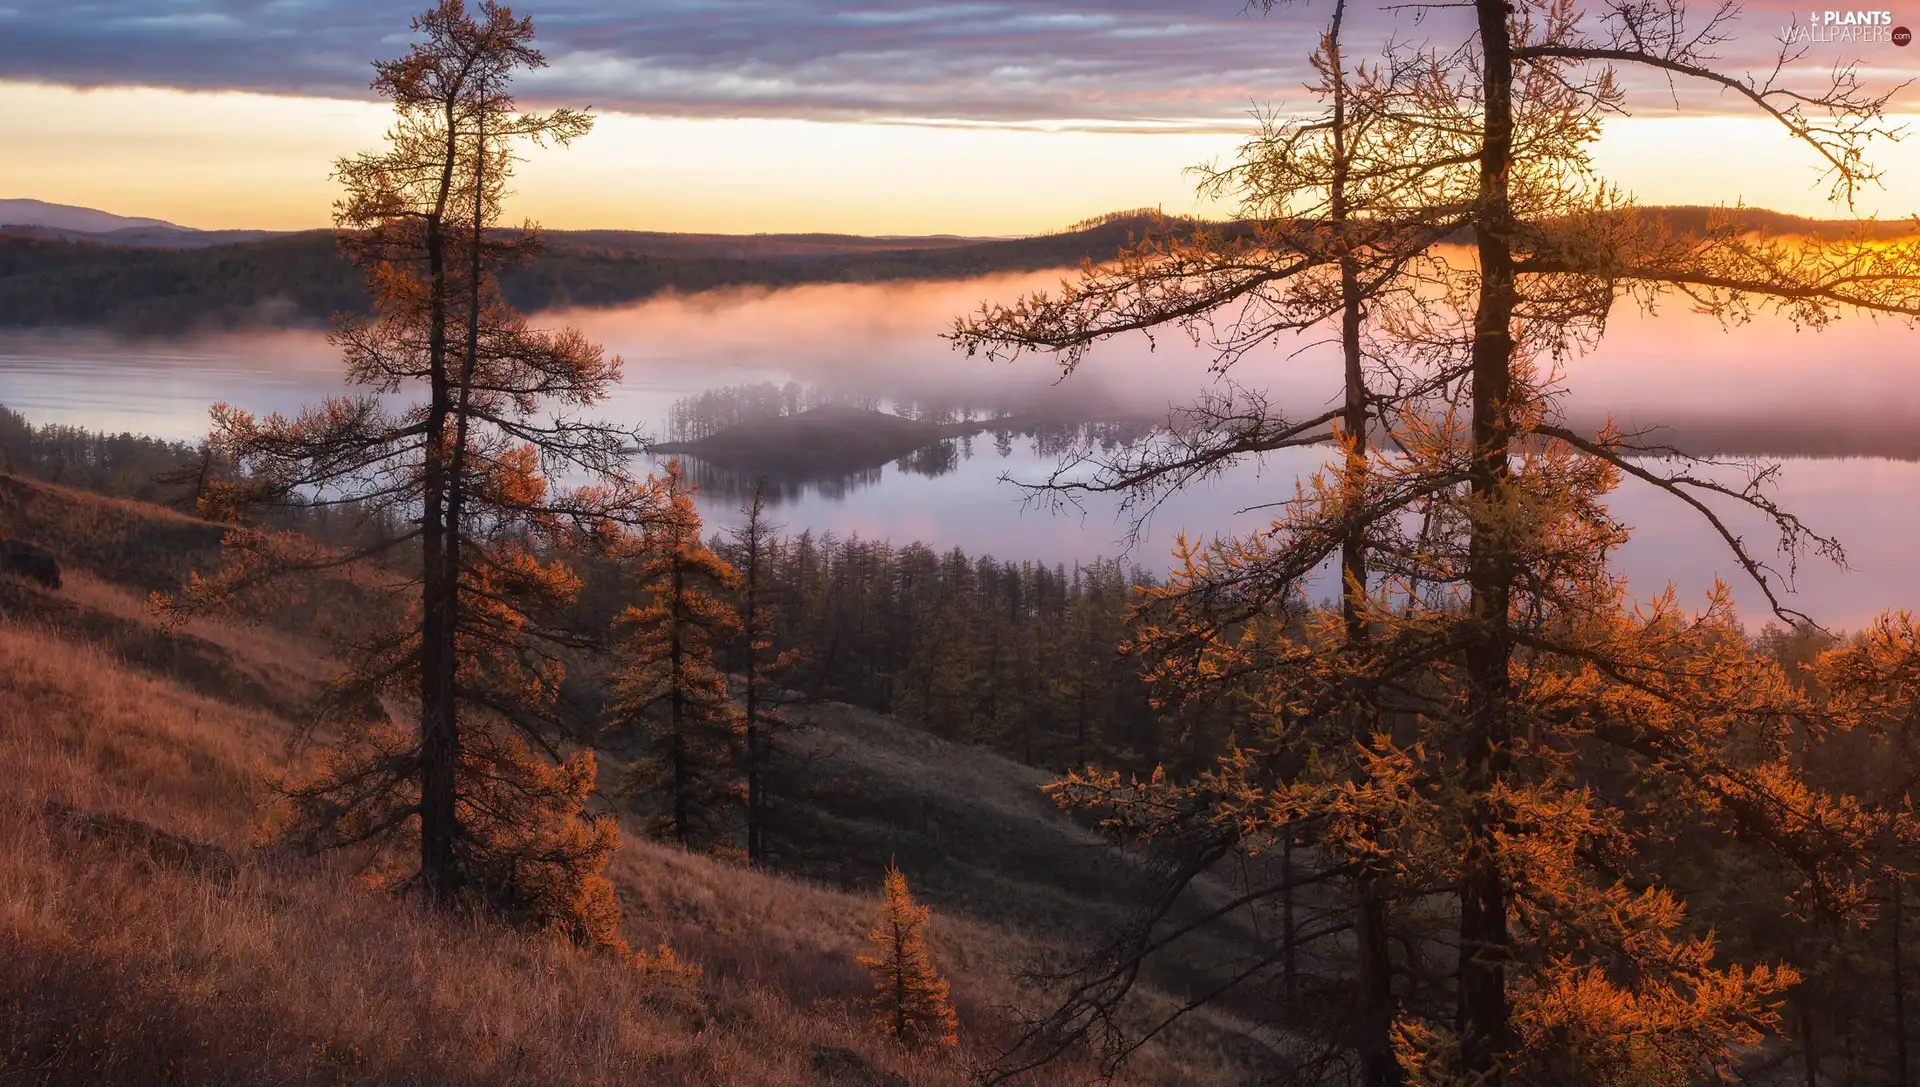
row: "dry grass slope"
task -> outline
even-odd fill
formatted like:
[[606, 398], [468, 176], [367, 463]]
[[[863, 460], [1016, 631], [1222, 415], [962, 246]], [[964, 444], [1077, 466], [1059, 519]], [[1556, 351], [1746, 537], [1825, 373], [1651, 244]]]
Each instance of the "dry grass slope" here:
[[[698, 976], [644, 969], [475, 919], [441, 916], [363, 886], [345, 866], [283, 857], [253, 841], [272, 809], [271, 778], [287, 766], [293, 729], [280, 701], [248, 697], [255, 686], [285, 692], [323, 677], [321, 658], [289, 635], [205, 625], [178, 634], [195, 648], [186, 658], [152, 649], [175, 635], [152, 626], [140, 603], [153, 575], [141, 556], [175, 562], [179, 551], [144, 552], [155, 540], [206, 529], [161, 512], [0, 478], [0, 532], [19, 532], [55, 548], [74, 577], [64, 594], [0, 578], [0, 869], [0, 1084], [339, 1084], [343, 1083], [960, 1084], [1004, 1035], [1004, 1007], [1034, 998], [1009, 970], [1048, 949], [1045, 939], [986, 921], [936, 914], [931, 942], [961, 1010], [962, 1052], [917, 1057], [874, 1035], [857, 1003], [870, 982], [854, 961], [877, 903], [872, 895], [841, 892], [629, 840], [613, 865], [634, 946], [668, 945], [704, 971]], [[49, 801], [83, 812], [134, 819], [232, 853], [238, 874], [181, 866], [123, 839], [75, 833], [73, 820], [47, 817]], [[1194, 1032], [1181, 1050], [1154, 1049], [1130, 1073], [1142, 1084], [1207, 1083], [1222, 1065], [1205, 1032]], [[1088, 1069], [1059, 1068], [1038, 1082], [1081, 1082]]]

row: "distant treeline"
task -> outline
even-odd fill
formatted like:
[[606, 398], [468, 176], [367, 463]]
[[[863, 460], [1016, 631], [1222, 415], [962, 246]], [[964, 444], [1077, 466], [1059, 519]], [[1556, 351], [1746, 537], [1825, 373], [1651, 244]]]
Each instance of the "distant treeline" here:
[[[1020, 414], [1019, 401], [1007, 397], [989, 403], [976, 396], [882, 397], [845, 392], [793, 381], [781, 384], [765, 381], [712, 388], [673, 402], [662, 430], [668, 443], [701, 441], [734, 426], [799, 415], [816, 408], [831, 405], [885, 413], [940, 426], [981, 421], [1008, 419]], [[1037, 417], [1023, 421], [1022, 431], [1032, 429]], [[1057, 427], [1069, 425], [1055, 419]]]
[[[946, 739], [988, 747], [1025, 763], [1058, 771], [1094, 763], [1145, 771], [1162, 761], [1187, 768], [1214, 750], [1226, 735], [1221, 723], [1178, 721], [1173, 733], [1151, 707], [1136, 664], [1119, 653], [1136, 587], [1159, 581], [1146, 569], [1106, 558], [1068, 565], [1004, 560], [931, 546], [807, 532], [775, 536], [759, 558], [760, 600], [775, 609], [770, 646], [762, 647], [789, 660], [778, 681], [797, 697], [847, 703], [896, 717]], [[631, 579], [605, 560], [575, 557], [586, 584], [572, 622], [581, 630], [611, 632], [626, 607], [641, 602]], [[707, 545], [738, 570], [746, 561], [737, 537], [716, 532]], [[745, 672], [745, 644], [737, 639], [721, 646], [715, 660], [733, 674]]]
[[[198, 248], [153, 248], [86, 242], [20, 230], [0, 233], [0, 326], [103, 328], [130, 334], [175, 334], [205, 329], [323, 326], [337, 311], [363, 312], [368, 304], [361, 279], [339, 256], [331, 231], [314, 231]], [[548, 232], [546, 250], [525, 267], [504, 270], [500, 281], [510, 303], [523, 310], [626, 304], [668, 291], [694, 292], [727, 287], [954, 278], [1064, 267], [1111, 258], [1157, 220], [1144, 209], [1091, 218], [1064, 232], [1010, 240], [900, 239], [872, 239], [818, 235], [725, 237], [612, 231]], [[1846, 226], [1753, 209], [1738, 212], [1743, 228], [1776, 233], [1835, 233]], [[1702, 230], [1716, 209], [1679, 207], [1645, 209], [1684, 231]], [[1879, 237], [1912, 232], [1912, 222], [1888, 222], [1872, 228]], [[1163, 229], [1193, 230], [1194, 220], [1162, 219]]]
[[170, 482], [199, 461], [198, 446], [129, 433], [114, 434], [61, 424], [34, 425], [18, 412], [0, 404], [0, 471], [28, 476], [108, 495], [177, 506], [193, 491], [189, 481]]
[[[0, 325], [102, 328], [129, 334], [175, 334], [207, 329], [325, 326], [334, 312], [364, 312], [368, 305], [361, 277], [340, 258], [331, 231], [312, 231], [239, 244], [186, 249], [129, 247], [0, 232]], [[610, 306], [641, 300], [666, 291], [694, 292], [736, 286], [779, 287], [811, 283], [953, 278], [1068, 266], [1112, 257], [1145, 227], [1146, 219], [1124, 217], [1081, 231], [1032, 238], [894, 249], [873, 249], [871, 240], [850, 239], [842, 249], [823, 242], [803, 250], [769, 243], [747, 258], [702, 254], [743, 248], [671, 244], [672, 236], [626, 235], [610, 232], [548, 235], [546, 249], [527, 265], [503, 271], [500, 282], [509, 302], [525, 312], [568, 306]]]
[[688, 442], [702, 440], [728, 428], [746, 423], [791, 416], [822, 405], [851, 403], [876, 411], [881, 403], [876, 399], [852, 399], [833, 395], [815, 386], [789, 381], [776, 386], [771, 380], [716, 388], [676, 400], [670, 407], [663, 427], [667, 442]]
[[[805, 693], [900, 716], [942, 737], [989, 746], [1029, 764], [1061, 769], [1094, 762], [1147, 769], [1162, 759], [1181, 761], [1150, 707], [1135, 664], [1117, 653], [1134, 587], [1155, 580], [1147, 570], [1108, 559], [1066, 566], [969, 556], [957, 548], [941, 553], [928, 546], [804, 533], [778, 541], [765, 568], [780, 610], [774, 646], [800, 660], [787, 681]], [[725, 558], [732, 549], [724, 538], [713, 545]]]
[[[198, 443], [172, 441], [127, 432], [111, 433], [65, 424], [33, 424], [15, 410], [0, 404], [0, 473], [21, 475], [113, 497], [150, 502], [193, 515], [205, 487], [228, 471], [228, 464]], [[369, 515], [359, 502], [279, 510], [265, 522], [273, 527], [297, 529], [332, 545], [363, 541], [394, 530], [394, 526]]]

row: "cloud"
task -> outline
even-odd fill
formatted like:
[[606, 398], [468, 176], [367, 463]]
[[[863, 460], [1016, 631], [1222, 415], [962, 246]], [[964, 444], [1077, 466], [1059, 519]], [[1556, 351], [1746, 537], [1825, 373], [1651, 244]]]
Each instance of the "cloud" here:
[[[528, 99], [592, 104], [603, 110], [686, 117], [785, 117], [1182, 130], [1240, 127], [1253, 106], [1303, 102], [1304, 60], [1331, 5], [1295, 3], [1261, 17], [1234, 0], [598, 0], [523, 4], [534, 17], [551, 67], [522, 81]], [[229, 89], [355, 98], [368, 96], [369, 62], [405, 51], [409, 5], [386, 0], [100, 0], [0, 8], [0, 70], [9, 77], [78, 86], [139, 84], [201, 90]], [[1434, 9], [1419, 23], [1410, 16], [1370, 12], [1348, 40], [1357, 51], [1387, 40], [1457, 39], [1463, 13]], [[1764, 61], [1783, 16], [1756, 13], [1725, 51], [1738, 62]]]

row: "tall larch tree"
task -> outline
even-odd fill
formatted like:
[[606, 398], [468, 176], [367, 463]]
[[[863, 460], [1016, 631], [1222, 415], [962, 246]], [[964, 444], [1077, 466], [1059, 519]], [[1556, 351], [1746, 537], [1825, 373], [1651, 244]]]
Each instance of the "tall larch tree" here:
[[[1701, 825], [1744, 839], [1795, 868], [1799, 900], [1841, 915], [1865, 902], [1869, 842], [1906, 824], [1810, 788], [1789, 756], [1788, 738], [1811, 723], [1804, 700], [1746, 645], [1723, 590], [1690, 616], [1667, 596], [1634, 610], [1606, 563], [1627, 532], [1606, 513], [1606, 496], [1624, 480], [1655, 487], [1699, 512], [1780, 610], [1780, 579], [1708, 503], [1742, 504], [1777, 527], [1788, 551], [1834, 548], [1768, 499], [1766, 468], [1729, 483], [1695, 457], [1655, 464], [1616, 429], [1577, 434], [1556, 416], [1557, 362], [1600, 339], [1613, 303], [1683, 293], [1705, 310], [1735, 319], [1766, 308], [1811, 324], [1844, 309], [1920, 314], [1920, 250], [1910, 243], [1756, 241], [1725, 220], [1688, 234], [1631, 209], [1592, 172], [1589, 145], [1624, 99], [1613, 67], [1631, 64], [1738, 92], [1829, 165], [1843, 194], [1872, 176], [1862, 155], [1887, 99], [1863, 93], [1849, 69], [1809, 92], [1715, 72], [1709, 54], [1734, 10], [1725, 6], [1694, 27], [1682, 5], [1613, 6], [1589, 17], [1573, 3], [1475, 0], [1473, 37], [1456, 50], [1389, 50], [1374, 79], [1406, 81], [1372, 102], [1378, 166], [1346, 174], [1382, 181], [1380, 203], [1351, 205], [1372, 236], [1315, 240], [1329, 198], [1275, 202], [1266, 215], [1202, 237], [1247, 240], [1240, 251], [1218, 242], [1147, 245], [1052, 296], [986, 310], [956, 330], [962, 346], [1004, 354], [1035, 348], [1063, 351], [1070, 371], [1093, 342], [1116, 333], [1232, 315], [1215, 341], [1223, 370], [1279, 335], [1344, 317], [1345, 306], [1311, 305], [1316, 281], [1357, 285], [1397, 377], [1380, 417], [1390, 456], [1317, 474], [1264, 534], [1187, 550], [1185, 567], [1144, 609], [1135, 644], [1167, 699], [1230, 690], [1249, 699], [1251, 730], [1208, 773], [1131, 782], [1093, 772], [1061, 783], [1062, 800], [1101, 812], [1118, 835], [1154, 843], [1194, 839], [1257, 856], [1302, 824], [1321, 848], [1388, 876], [1397, 899], [1449, 903], [1456, 936], [1445, 1000], [1397, 1001], [1390, 1067], [1365, 1059], [1367, 1083], [1620, 1082], [1719, 1074], [1777, 1021], [1792, 969], [1731, 962], [1690, 920], [1656, 859], [1661, 835]], [[1167, 487], [1295, 434], [1258, 398], [1162, 445], [1160, 459], [1096, 481]], [[1146, 955], [1190, 932], [1163, 909], [1130, 930], [1126, 954], [1097, 961], [1038, 1035], [1056, 1045], [1104, 1027]], [[1342, 616], [1303, 606], [1305, 581], [1359, 522], [1378, 527], [1370, 594], [1344, 594]], [[1301, 172], [1312, 160], [1285, 141], [1256, 145], [1255, 174], [1310, 179], [1290, 195], [1333, 191], [1336, 171]], [[1333, 744], [1359, 693], [1377, 701], [1378, 731]], [[1654, 819], [1624, 817], [1647, 794], [1664, 797]], [[1209, 869], [1204, 849], [1172, 872], [1176, 881]], [[1462, 254], [1440, 244], [1457, 230], [1473, 239]], [[1217, 992], [1265, 976], [1259, 962]], [[1247, 902], [1294, 884], [1249, 888]]]
[[729, 850], [740, 798], [739, 745], [742, 718], [731, 698], [727, 674], [715, 663], [715, 653], [736, 630], [737, 617], [722, 595], [737, 584], [734, 569], [702, 541], [702, 522], [677, 460], [665, 470], [663, 514], [635, 542], [638, 581], [645, 602], [627, 610], [620, 623], [627, 630], [616, 680], [615, 731], [644, 741], [649, 750], [629, 769], [625, 790], [653, 810], [650, 832], [689, 848]]
[[[634, 435], [580, 416], [619, 380], [619, 362], [574, 330], [536, 330], [500, 299], [498, 272], [537, 250], [537, 234], [497, 228], [517, 147], [571, 143], [592, 127], [583, 111], [520, 112], [509, 90], [514, 74], [544, 66], [531, 22], [496, 4], [445, 0], [412, 22], [418, 39], [400, 59], [377, 63], [372, 86], [395, 110], [385, 149], [340, 160], [335, 169], [347, 192], [335, 207], [340, 249], [366, 275], [373, 317], [338, 316], [330, 340], [344, 352], [348, 382], [364, 389], [286, 418], [215, 405], [213, 437], [237, 475], [202, 502], [210, 514], [245, 523], [283, 511], [347, 508], [404, 528], [347, 553], [331, 552], [300, 536], [239, 530], [229, 534], [226, 568], [190, 584], [173, 605], [184, 610], [258, 598], [272, 585], [378, 564], [374, 580], [394, 605], [390, 624], [341, 645], [348, 666], [318, 722], [343, 736], [317, 774], [291, 784], [289, 834], [312, 847], [378, 847], [399, 880], [441, 903], [477, 896], [548, 921], [570, 916], [606, 937], [613, 903], [597, 872], [615, 842], [612, 823], [578, 816], [594, 777], [591, 754], [559, 755], [571, 718], [557, 708], [565, 655], [579, 644], [562, 617], [578, 583], [559, 556], [648, 521], [656, 501], [651, 487], [627, 472]], [[550, 483], [549, 472], [591, 481], [567, 489]], [[390, 723], [385, 707], [405, 705], [410, 723]]]
[[[1727, 657], [1723, 639], [1686, 646], [1667, 605], [1568, 634], [1543, 628], [1521, 601], [1537, 597], [1539, 558], [1566, 544], [1529, 516], [1528, 467], [1584, 461], [1665, 491], [1702, 513], [1782, 612], [1771, 573], [1698, 497], [1702, 492], [1743, 501], [1774, 520], [1790, 552], [1808, 544], [1835, 550], [1771, 503], [1750, 475], [1744, 487], [1702, 479], [1696, 464], [1662, 473], [1635, 459], [1639, 450], [1610, 428], [1590, 438], [1559, 424], [1546, 397], [1546, 362], [1600, 336], [1613, 300], [1681, 292], [1707, 311], [1737, 318], [1767, 308], [1797, 322], [1821, 324], [1843, 310], [1920, 315], [1920, 247], [1907, 243], [1752, 241], [1725, 224], [1689, 239], [1618, 214], [1619, 200], [1592, 179], [1586, 151], [1605, 116], [1623, 107], [1622, 68], [1733, 92], [1818, 157], [1843, 203], [1875, 176], [1865, 153], [1871, 140], [1893, 133], [1882, 121], [1890, 93], [1867, 92], [1850, 66], [1835, 70], [1826, 86], [1784, 86], [1796, 56], [1786, 45], [1772, 75], [1730, 75], [1717, 70], [1713, 49], [1726, 38], [1738, 6], [1723, 3], [1701, 19], [1682, 4], [1609, 8], [1591, 17], [1569, 2], [1514, 7], [1476, 0], [1475, 83], [1481, 113], [1474, 223], [1475, 299], [1466, 350], [1472, 388], [1467, 460], [1473, 508], [1465, 523], [1469, 647], [1463, 655], [1467, 741], [1463, 794], [1470, 798], [1459, 886], [1461, 914], [1457, 1055], [1443, 1066], [1450, 1081], [1496, 1083], [1533, 1060], [1543, 992], [1597, 978], [1564, 959], [1529, 977], [1517, 952], [1537, 936], [1541, 903], [1515, 869], [1514, 821], [1534, 815], [1513, 799], [1531, 784], [1524, 755], [1555, 716], [1521, 712], [1517, 676], [1531, 678], [1530, 657], [1553, 657], [1576, 674], [1585, 660], [1603, 689], [1567, 733], [1592, 736], [1633, 757], [1636, 771], [1697, 801], [1692, 818], [1719, 821], [1801, 864], [1806, 898], [1827, 910], [1860, 904], [1863, 851], [1884, 829], [1845, 797], [1826, 798], [1808, 789], [1784, 751], [1781, 711], [1796, 708], [1766, 666]], [[1750, 1018], [1657, 1053], [1674, 1072], [1722, 1067], [1768, 1018]], [[1701, 964], [1642, 961], [1654, 978], [1686, 974], [1696, 1000], [1736, 993], [1741, 977], [1731, 969], [1712, 982]], [[1742, 765], [1729, 735], [1714, 736], [1730, 710], [1741, 729], [1768, 738], [1758, 759]], [[1605, 545], [1592, 541], [1569, 549], [1604, 582]], [[1642, 677], [1671, 674], [1674, 655], [1702, 664], [1684, 679], [1651, 684]], [[1592, 604], [1564, 608], [1571, 616], [1605, 618], [1608, 589]], [[1720, 595], [1695, 625], [1729, 625]], [[1594, 898], [1622, 892], [1596, 880], [1586, 884]], [[1547, 453], [1521, 452], [1521, 443], [1543, 441]], [[1661, 1013], [1648, 1003], [1636, 1009], [1651, 1021]], [[1606, 218], [1631, 225], [1596, 230]]]
[[[1395, 113], [1437, 73], [1405, 59], [1354, 72], [1341, 46], [1348, 5], [1341, 0], [1311, 60], [1317, 77], [1309, 88], [1325, 109], [1306, 121], [1268, 118], [1233, 166], [1201, 169], [1201, 194], [1238, 203], [1239, 218], [1223, 226], [1179, 227], [1165, 236], [1148, 236], [1109, 267], [1091, 268], [1057, 297], [1041, 295], [958, 322], [952, 339], [967, 350], [1006, 356], [1037, 349], [1060, 353], [1070, 374], [1094, 342], [1118, 334], [1172, 327], [1211, 349], [1220, 375], [1283, 337], [1325, 332], [1340, 356], [1343, 396], [1331, 407], [1296, 412], [1232, 380], [1171, 415], [1156, 440], [1114, 453], [1098, 445], [1073, 453], [1037, 491], [1066, 500], [1081, 492], [1119, 494], [1138, 530], [1169, 492], [1206, 479], [1247, 458], [1331, 440], [1342, 449], [1341, 471], [1315, 481], [1318, 521], [1294, 540], [1287, 561], [1338, 564], [1343, 638], [1358, 645], [1368, 638], [1369, 549], [1394, 511], [1375, 484], [1369, 422], [1428, 390], [1366, 335], [1367, 310], [1407, 291], [1423, 253], [1466, 222], [1457, 202], [1433, 199], [1447, 172], [1425, 149], [1433, 143]], [[1360, 854], [1310, 872], [1293, 871], [1291, 843], [1314, 833], [1306, 823], [1277, 832], [1286, 870], [1263, 886], [1244, 887], [1249, 903], [1273, 901], [1283, 913], [1285, 988], [1296, 991], [1297, 935], [1312, 928], [1318, 940], [1339, 935], [1343, 926], [1297, 926], [1295, 901], [1301, 886], [1340, 877], [1352, 886], [1352, 922], [1365, 955], [1354, 971], [1354, 1006], [1342, 1018], [1334, 1051], [1355, 1054], [1370, 1087], [1398, 1082], [1391, 1053], [1393, 1011], [1383, 877]], [[1213, 550], [1198, 544], [1183, 552], [1188, 575], [1148, 595], [1142, 612], [1202, 606], [1250, 623], [1295, 593], [1293, 580], [1263, 578], [1276, 555], [1271, 540], [1256, 539]], [[1295, 721], [1287, 742], [1265, 752], [1269, 771], [1281, 777], [1378, 729], [1378, 708], [1369, 682], [1352, 683], [1342, 706], [1313, 721]], [[1162, 837], [1168, 885], [1157, 898], [1168, 906], [1221, 855], [1256, 845], [1238, 824], [1219, 820], [1206, 833]], [[1130, 961], [1152, 943], [1147, 931], [1161, 918], [1149, 913], [1094, 957]], [[1174, 702], [1237, 698], [1232, 685], [1258, 664], [1243, 659], [1228, 674], [1234, 682], [1175, 693]], [[1179, 648], [1159, 647], [1169, 655], [1201, 650], [1210, 634]], [[1078, 1037], [1095, 1024], [1082, 1017], [1066, 1033]], [[1056, 1050], [1058, 1038], [1038, 1046], [1041, 1060]]]

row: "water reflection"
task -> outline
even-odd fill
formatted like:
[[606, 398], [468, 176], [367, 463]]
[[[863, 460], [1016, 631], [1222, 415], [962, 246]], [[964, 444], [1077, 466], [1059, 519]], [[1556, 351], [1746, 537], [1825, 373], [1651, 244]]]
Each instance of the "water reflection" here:
[[[1140, 336], [1103, 343], [1066, 382], [1043, 356], [1005, 365], [957, 356], [940, 337], [956, 314], [1057, 284], [1057, 272], [954, 282], [816, 285], [779, 291], [739, 290], [657, 298], [632, 307], [539, 314], [538, 325], [574, 324], [625, 358], [624, 380], [599, 410], [618, 421], [658, 428], [676, 401], [715, 388], [747, 382], [799, 382], [877, 403], [938, 399], [987, 406], [1017, 402], [1019, 412], [1068, 419], [1161, 416], [1208, 385], [1210, 352], [1172, 336], [1151, 345]], [[1567, 407], [1575, 419], [1589, 424], [1610, 415], [1629, 427], [1668, 425], [1720, 450], [1799, 456], [1862, 455], [1920, 458], [1920, 340], [1906, 324], [1848, 319], [1821, 330], [1797, 330], [1775, 319], [1732, 328], [1677, 308], [1649, 317], [1626, 306], [1614, 315], [1600, 350], [1566, 364]], [[340, 389], [339, 356], [319, 333], [220, 334], [160, 341], [131, 341], [97, 333], [0, 332], [0, 399], [36, 419], [190, 439], [205, 431], [207, 403], [223, 399], [256, 412], [291, 410]], [[1248, 359], [1234, 376], [1297, 412], [1329, 405], [1339, 389], [1339, 364], [1329, 347], [1303, 337]]]
[[[832, 450], [788, 447], [777, 441], [747, 449], [729, 448], [722, 455], [702, 455], [698, 442], [686, 449], [669, 446], [652, 458], [657, 465], [671, 458], [680, 460], [689, 477], [713, 497], [737, 503], [762, 484], [767, 501], [776, 506], [812, 496], [835, 499], [880, 482], [888, 470], [933, 480], [956, 472], [980, 450], [990, 448], [999, 459], [1012, 458], [1017, 440], [1027, 457], [1057, 460], [1077, 451], [1096, 450], [1112, 455], [1149, 437], [1156, 425], [1144, 420], [1102, 421], [1076, 423], [1023, 421], [1008, 418], [944, 424], [956, 435], [931, 441], [877, 464], [868, 463], [868, 450], [852, 449], [837, 457]], [[811, 435], [801, 435], [795, 443], [811, 441]], [[976, 447], [976, 438], [990, 439]], [[750, 430], [755, 423], [737, 424]]]
[[[1179, 534], [1202, 537], [1259, 530], [1273, 520], [1269, 505], [1293, 498], [1297, 481], [1325, 464], [1326, 447], [1285, 450], [1259, 462], [1249, 461], [1214, 479], [1172, 495], [1156, 510], [1138, 541], [1130, 540], [1115, 501], [1097, 496], [1084, 498], [1081, 508], [1060, 512], [1022, 501], [1021, 489], [1006, 481], [1043, 479], [1055, 462], [1020, 439], [1004, 455], [983, 442], [946, 474], [929, 477], [890, 465], [846, 488], [814, 483], [785, 492], [777, 519], [789, 528], [898, 541], [921, 540], [978, 554], [1063, 564], [1122, 554], [1149, 567], [1161, 565]], [[1886, 608], [1920, 609], [1920, 571], [1910, 559], [1920, 528], [1920, 463], [1879, 458], [1786, 458], [1774, 497], [1818, 532], [1837, 536], [1848, 554], [1845, 568], [1814, 557], [1800, 562], [1787, 603], [1826, 624], [1853, 629]], [[1695, 512], [1647, 487], [1628, 482], [1609, 499], [1608, 506], [1634, 530], [1631, 541], [1616, 554], [1615, 568], [1636, 598], [1645, 599], [1671, 584], [1684, 602], [1699, 603], [1717, 578], [1727, 582], [1743, 615], [1755, 625], [1767, 619], [1766, 601]], [[714, 528], [734, 527], [739, 521], [739, 498], [715, 488], [695, 497]], [[1728, 505], [1718, 510], [1733, 530], [1764, 553], [1774, 534], [1752, 513]], [[1331, 598], [1337, 587], [1329, 572], [1309, 587], [1315, 596]]]
[[98, 333], [0, 332], [0, 401], [36, 422], [69, 424], [111, 432], [131, 432], [177, 440], [195, 439], [206, 433], [209, 404], [225, 399], [258, 413], [287, 412], [341, 390], [339, 356], [319, 333], [303, 332], [216, 336], [175, 340], [129, 340]]
[[[760, 487], [769, 506], [792, 505], [810, 497], [838, 503], [856, 491], [878, 485], [885, 477], [885, 465], [818, 476], [772, 472], [747, 472], [711, 464], [695, 456], [678, 457], [686, 477], [699, 487], [698, 499], [703, 506], [728, 510], [745, 501], [756, 485]], [[654, 458], [655, 465], [666, 458]]]
[[959, 444], [953, 439], [938, 442], [909, 454], [895, 463], [901, 470], [929, 478], [937, 478], [955, 471], [961, 459]]

